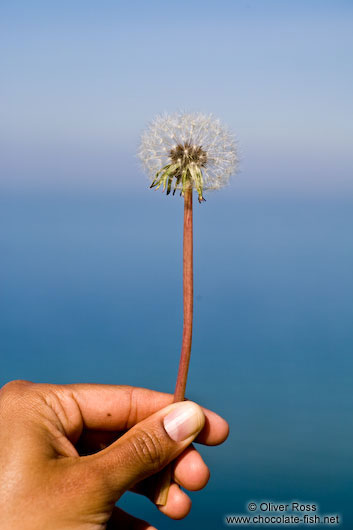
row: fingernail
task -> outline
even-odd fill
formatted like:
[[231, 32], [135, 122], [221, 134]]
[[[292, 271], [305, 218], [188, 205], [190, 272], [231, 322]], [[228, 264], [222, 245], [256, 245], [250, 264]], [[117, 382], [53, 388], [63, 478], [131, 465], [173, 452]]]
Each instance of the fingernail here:
[[177, 442], [183, 441], [193, 435], [197, 434], [202, 428], [204, 424], [204, 416], [199, 406], [192, 402], [182, 402], [177, 404], [173, 410], [164, 418], [164, 427], [170, 438]]

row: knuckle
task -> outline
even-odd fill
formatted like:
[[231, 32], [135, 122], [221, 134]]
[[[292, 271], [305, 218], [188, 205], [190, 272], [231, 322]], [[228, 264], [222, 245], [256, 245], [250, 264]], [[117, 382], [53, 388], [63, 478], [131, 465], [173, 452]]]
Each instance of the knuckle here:
[[24, 380], [17, 379], [19, 380], [13, 380], [6, 383], [0, 390], [2, 396], [8, 394], [12, 394], [10, 395], [17, 394], [22, 395], [24, 391], [26, 391], [29, 387], [33, 385], [34, 384], [28, 381]]
[[35, 392], [33, 391], [37, 385], [29, 381], [21, 380], [14, 380], [5, 384], [0, 390], [0, 416], [3, 417], [8, 414], [13, 414], [13, 411], [21, 411], [21, 416], [23, 415], [25, 410], [29, 411], [35, 400]]
[[145, 465], [152, 469], [159, 469], [164, 465], [166, 457], [162, 444], [157, 435], [153, 433], [150, 433], [144, 430], [139, 430], [131, 440], [131, 446], [135, 456]]

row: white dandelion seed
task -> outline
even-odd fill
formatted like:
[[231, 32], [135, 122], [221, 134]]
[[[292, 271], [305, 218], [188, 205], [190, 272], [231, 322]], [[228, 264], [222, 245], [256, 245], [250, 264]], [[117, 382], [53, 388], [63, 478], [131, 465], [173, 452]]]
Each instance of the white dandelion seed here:
[[142, 135], [140, 148], [138, 154], [145, 170], [152, 181], [151, 187], [167, 189], [167, 195], [174, 187], [173, 194], [178, 189], [182, 195], [186, 189], [191, 187], [197, 190], [200, 203], [203, 199], [203, 190], [211, 190], [218, 189], [227, 184], [231, 175], [235, 172], [238, 160], [234, 137], [220, 121], [212, 116], [199, 113], [175, 113], [170, 115], [165, 114], [157, 116]]

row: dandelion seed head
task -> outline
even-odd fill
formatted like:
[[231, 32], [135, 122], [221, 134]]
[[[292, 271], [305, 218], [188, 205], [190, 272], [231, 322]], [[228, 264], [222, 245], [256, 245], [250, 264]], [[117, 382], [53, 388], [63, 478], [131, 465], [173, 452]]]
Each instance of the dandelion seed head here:
[[227, 184], [231, 175], [235, 172], [238, 163], [235, 140], [233, 136], [225, 126], [211, 115], [206, 115], [199, 113], [175, 113], [170, 115], [165, 114], [157, 116], [142, 135], [138, 154], [144, 168], [152, 181], [152, 186], [159, 186], [163, 183], [169, 193], [173, 183], [174, 190], [179, 189], [183, 193], [185, 186], [195, 188], [199, 195], [199, 199], [203, 200], [202, 191], [218, 189]]

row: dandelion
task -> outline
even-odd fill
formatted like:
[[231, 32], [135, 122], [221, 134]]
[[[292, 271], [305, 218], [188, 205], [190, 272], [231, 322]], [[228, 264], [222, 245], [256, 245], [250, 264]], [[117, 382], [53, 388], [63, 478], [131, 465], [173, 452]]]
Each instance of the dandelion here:
[[220, 122], [211, 115], [206, 115], [198, 113], [173, 113], [175, 114], [157, 116], [143, 134], [139, 152], [139, 156], [145, 170], [152, 180], [151, 188], [166, 190], [168, 195], [173, 189], [173, 194], [179, 189], [182, 196], [189, 187], [197, 190], [199, 202], [203, 202], [203, 191], [218, 189], [227, 184], [231, 175], [235, 171], [237, 160], [235, 142], [233, 136]]
[[[193, 214], [192, 205], [193, 189], [197, 191], [199, 203], [205, 200], [203, 196], [204, 190], [215, 190], [227, 184], [231, 175], [235, 172], [237, 161], [235, 142], [232, 135], [218, 120], [209, 115], [197, 113], [176, 113], [169, 115], [161, 115], [156, 117], [143, 134], [138, 155], [145, 169], [152, 181], [150, 188], [166, 190], [167, 196], [173, 189], [173, 196], [177, 189], [184, 198], [183, 272], [183, 333], [179, 367], [174, 396], [175, 403], [184, 399], [191, 350], [193, 315]], [[166, 505], [171, 475], [171, 471], [169, 466], [159, 478], [155, 502], [160, 505]]]

